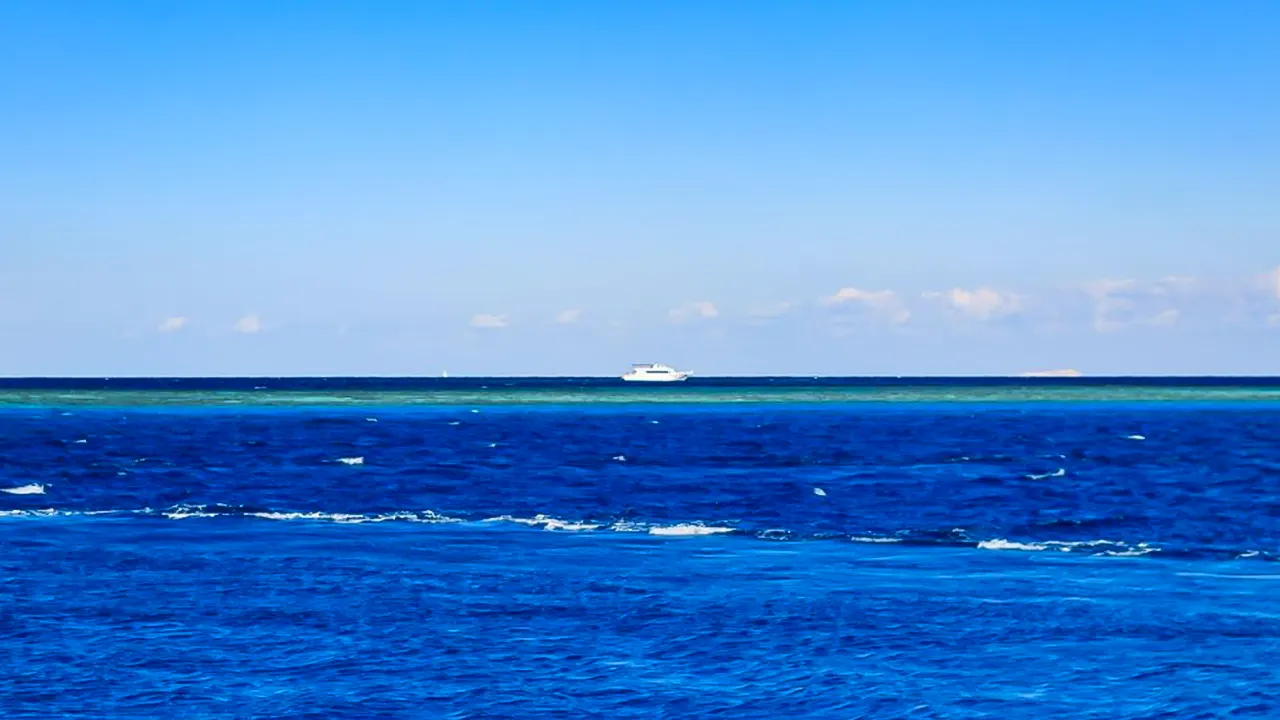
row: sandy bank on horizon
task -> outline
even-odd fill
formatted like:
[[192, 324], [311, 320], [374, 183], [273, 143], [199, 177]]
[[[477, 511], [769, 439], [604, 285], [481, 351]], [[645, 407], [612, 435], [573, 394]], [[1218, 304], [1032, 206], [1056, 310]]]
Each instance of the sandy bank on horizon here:
[[1058, 369], [1060, 370], [1037, 371], [1021, 373], [1020, 377], [1032, 378], [1037, 377], [1081, 377], [1084, 375], [1080, 371], [1072, 369]]

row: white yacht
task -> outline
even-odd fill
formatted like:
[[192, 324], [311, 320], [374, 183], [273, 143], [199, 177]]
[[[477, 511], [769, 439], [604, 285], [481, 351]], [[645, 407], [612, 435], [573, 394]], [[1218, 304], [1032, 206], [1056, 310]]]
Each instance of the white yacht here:
[[647, 382], [675, 382], [687, 380], [691, 373], [684, 371], [678, 371], [667, 365], [656, 363], [634, 364], [629, 372], [620, 377], [624, 381]]

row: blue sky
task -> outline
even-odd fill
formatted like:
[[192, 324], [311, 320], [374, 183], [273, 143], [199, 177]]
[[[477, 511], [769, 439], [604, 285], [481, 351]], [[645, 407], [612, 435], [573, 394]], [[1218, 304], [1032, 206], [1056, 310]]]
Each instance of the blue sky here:
[[616, 374], [632, 361], [663, 361], [703, 373], [1001, 374], [1069, 367], [1089, 373], [1280, 373], [1280, 4], [1272, 2], [650, 2], [130, 2], [106, 3], [15, 0], [0, 4], [0, 375], [401, 374]]

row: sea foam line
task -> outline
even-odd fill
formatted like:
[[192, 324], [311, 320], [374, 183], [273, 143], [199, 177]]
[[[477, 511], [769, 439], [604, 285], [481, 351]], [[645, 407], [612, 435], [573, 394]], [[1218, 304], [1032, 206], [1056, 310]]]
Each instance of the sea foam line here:
[[859, 544], [901, 544], [922, 547], [948, 547], [998, 551], [1075, 553], [1106, 557], [1135, 557], [1155, 555], [1172, 558], [1187, 557], [1206, 557], [1227, 560], [1253, 560], [1270, 562], [1279, 559], [1275, 553], [1267, 551], [1202, 547], [1166, 548], [1144, 542], [1134, 543], [1103, 539], [1072, 541], [995, 538], [982, 540], [969, 538], [961, 529], [942, 534], [914, 535], [908, 532], [891, 535], [863, 534], [834, 534], [802, 535], [785, 529], [747, 530], [726, 525], [697, 522], [658, 523], [630, 520], [607, 521], [567, 520], [544, 514], [527, 517], [505, 515], [479, 520], [453, 517], [430, 510], [348, 513], [317, 511], [273, 511], [222, 505], [181, 504], [162, 509], [145, 508], [132, 510], [0, 509], [0, 519], [31, 519], [90, 516], [132, 517], [169, 520], [210, 519], [347, 524], [396, 522], [427, 524], [463, 524], [474, 526], [505, 524], [548, 531], [573, 532], [635, 533], [668, 538], [688, 538], [730, 534], [762, 540], [842, 541]]
[[855, 535], [850, 537], [850, 541], [857, 543], [880, 544], [894, 544], [903, 542], [902, 538], [895, 537], [875, 536], [859, 536]]
[[0, 489], [0, 492], [15, 495], [41, 495], [45, 494], [46, 487], [44, 485], [32, 483], [27, 485], [10, 488]]
[[673, 525], [651, 527], [648, 531], [650, 535], [673, 537], [683, 537], [702, 536], [735, 532], [733, 527], [711, 526], [695, 523], [680, 523]]
[[399, 511], [380, 513], [345, 513], [318, 511], [257, 511], [225, 506], [190, 505], [184, 504], [157, 511], [149, 508], [131, 512], [137, 515], [178, 520], [197, 518], [251, 518], [275, 521], [307, 521], [346, 524], [373, 523], [397, 521], [433, 524], [465, 522], [464, 520], [443, 515], [430, 510], [414, 511]]
[[978, 542], [976, 548], [986, 550], [1006, 550], [1036, 552], [1047, 551], [1072, 552], [1083, 551], [1092, 551], [1096, 554], [1123, 557], [1135, 557], [1150, 554], [1159, 550], [1147, 543], [1132, 545], [1123, 542], [1108, 540], [1070, 541], [1014, 541], [1000, 538]]
[[508, 523], [540, 528], [544, 530], [555, 531], [590, 531], [599, 529], [602, 525], [594, 523], [566, 521], [543, 514], [538, 514], [531, 518], [527, 518], [508, 515], [487, 518], [481, 522], [490, 523]]

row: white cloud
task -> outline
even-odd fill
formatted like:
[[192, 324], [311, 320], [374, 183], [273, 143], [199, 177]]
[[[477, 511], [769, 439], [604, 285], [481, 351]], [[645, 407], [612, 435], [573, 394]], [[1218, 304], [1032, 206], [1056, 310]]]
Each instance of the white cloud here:
[[1100, 333], [1108, 333], [1120, 331], [1134, 325], [1169, 327], [1175, 325], [1181, 319], [1183, 308], [1173, 305], [1186, 303], [1188, 298], [1202, 289], [1202, 284], [1197, 278], [1181, 276], [1168, 276], [1152, 282], [1143, 282], [1133, 279], [1103, 279], [1086, 285], [1083, 292], [1093, 300], [1093, 328]]
[[1087, 284], [1084, 289], [1087, 295], [1097, 298], [1108, 296], [1114, 293], [1131, 291], [1138, 286], [1138, 282], [1133, 279], [1120, 279], [1106, 278]]
[[911, 313], [904, 305], [898, 294], [890, 290], [883, 290], [873, 291], [850, 287], [839, 289], [835, 294], [821, 299], [818, 303], [824, 306], [832, 307], [856, 304], [872, 309], [876, 314], [893, 324], [904, 324], [910, 320]]
[[891, 303], [896, 302], [897, 294], [890, 290], [870, 291], [857, 288], [847, 287], [839, 290], [834, 294], [822, 299], [819, 303], [829, 306], [838, 305], [853, 302], [859, 302], [874, 306], [881, 306]]
[[241, 318], [233, 325], [232, 330], [238, 333], [245, 334], [256, 334], [262, 331], [263, 327], [259, 316], [255, 314], [251, 314]]
[[509, 324], [508, 318], [504, 315], [481, 313], [472, 317], [470, 323], [471, 327], [485, 329], [498, 329], [507, 327]]
[[1152, 294], [1164, 296], [1186, 294], [1201, 289], [1202, 283], [1198, 278], [1189, 276], [1172, 276], [1166, 276], [1151, 284], [1151, 290]]
[[1232, 284], [1226, 296], [1230, 298], [1233, 304], [1229, 319], [1234, 323], [1245, 326], [1256, 326], [1260, 323], [1268, 327], [1280, 327], [1280, 313], [1276, 312], [1280, 302], [1280, 266], [1269, 271], [1253, 275], [1242, 283]]
[[747, 314], [750, 319], [756, 321], [765, 321], [778, 319], [792, 312], [796, 306], [795, 302], [786, 301], [781, 302], [765, 303], [750, 306], [747, 310]]
[[697, 319], [708, 320], [717, 318], [720, 313], [716, 305], [708, 301], [697, 301], [669, 311], [668, 316], [672, 323], [680, 323]]
[[1010, 293], [1002, 293], [987, 287], [982, 287], [972, 291], [958, 288], [943, 293], [935, 292], [924, 293], [925, 298], [944, 301], [955, 311], [981, 320], [1018, 313], [1021, 308], [1021, 300], [1018, 295]]
[[567, 309], [562, 311], [556, 316], [555, 321], [558, 324], [565, 325], [576, 324], [581, 318], [583, 312], [579, 309]]
[[166, 318], [160, 322], [157, 328], [157, 332], [164, 333], [171, 333], [176, 332], [182, 329], [188, 324], [189, 318], [182, 316], [174, 316]]
[[1181, 315], [1180, 311], [1176, 309], [1168, 309], [1157, 314], [1147, 319], [1147, 323], [1152, 326], [1159, 327], [1171, 327], [1176, 325]]
[[[1137, 287], [1137, 281], [1130, 279], [1104, 279], [1087, 284], [1083, 291], [1094, 301], [1093, 328], [1097, 333], [1110, 333], [1124, 328], [1127, 324], [1127, 315], [1132, 313], [1134, 302], [1124, 295], [1131, 292]], [[1119, 316], [1126, 316], [1126, 320], [1119, 320]]]

